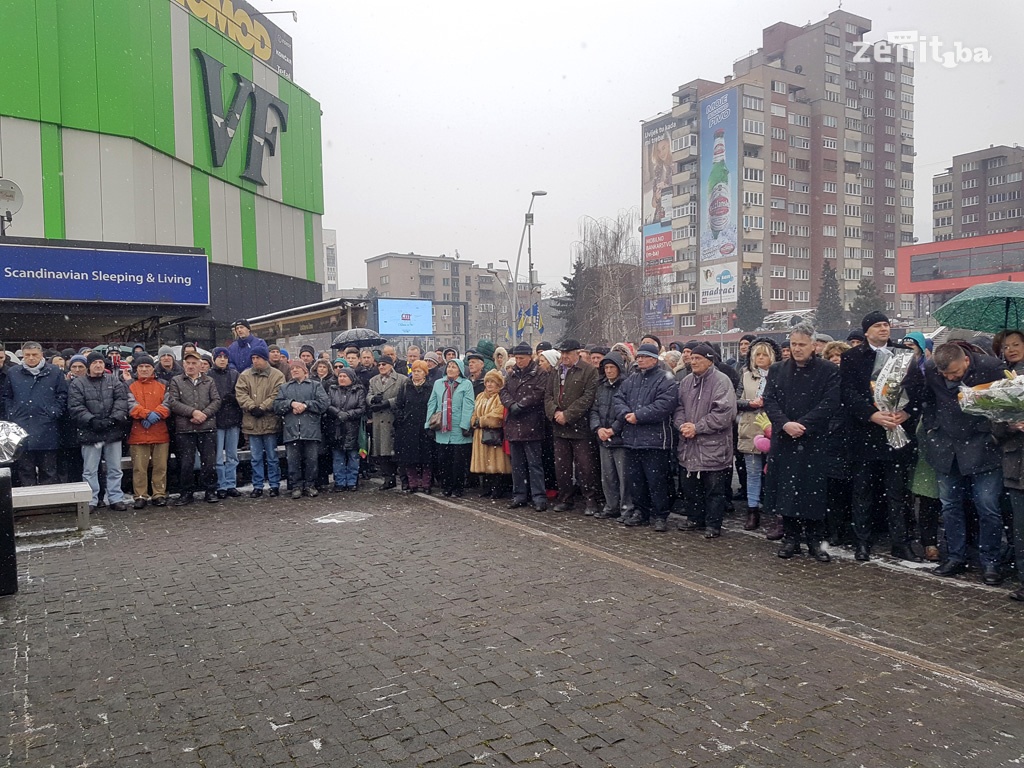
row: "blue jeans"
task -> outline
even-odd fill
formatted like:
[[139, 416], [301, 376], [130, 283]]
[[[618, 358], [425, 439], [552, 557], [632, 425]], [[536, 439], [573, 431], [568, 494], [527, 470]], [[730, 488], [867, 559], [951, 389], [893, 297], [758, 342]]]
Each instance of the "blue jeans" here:
[[240, 427], [236, 426], [217, 430], [216, 456], [217, 484], [217, 490], [225, 490], [235, 488], [237, 484], [236, 471], [238, 464], [237, 452], [239, 440]]
[[277, 455], [277, 435], [272, 433], [267, 435], [249, 435], [249, 441], [251, 456], [253, 489], [262, 489], [264, 485], [264, 458], [266, 458], [270, 488], [275, 489], [279, 488], [281, 480], [280, 464]]
[[335, 488], [353, 487], [357, 485], [359, 462], [359, 449], [345, 450], [332, 447], [334, 484]]
[[979, 517], [979, 550], [982, 566], [997, 566], [1000, 561], [1000, 552], [1003, 529], [1000, 501], [1003, 485], [1003, 480], [1001, 467], [989, 471], [968, 476], [948, 475], [936, 471], [941, 502], [948, 560], [962, 563], [967, 561], [967, 540], [965, 516], [963, 505], [965, 486], [969, 481], [971, 488], [971, 496]]
[[761, 506], [760, 498], [762, 485], [765, 455], [760, 453], [747, 453], [743, 455], [746, 469], [747, 487], [747, 503], [748, 509], [753, 509]]
[[83, 480], [88, 483], [92, 491], [91, 506], [95, 507], [98, 503], [99, 495], [99, 488], [98, 475], [101, 459], [107, 463], [106, 482], [106, 492], [107, 502], [112, 505], [121, 501], [124, 497], [121, 487], [123, 473], [121, 467], [121, 441], [105, 443], [98, 447], [94, 444], [81, 445], [81, 451], [83, 462]]

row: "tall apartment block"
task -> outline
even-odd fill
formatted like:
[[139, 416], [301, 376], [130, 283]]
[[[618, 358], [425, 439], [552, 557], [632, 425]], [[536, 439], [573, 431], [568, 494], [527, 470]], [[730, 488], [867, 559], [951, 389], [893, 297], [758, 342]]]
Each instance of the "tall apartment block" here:
[[507, 269], [489, 264], [481, 268], [471, 260], [443, 255], [428, 256], [411, 253], [402, 254], [389, 252], [365, 260], [368, 288], [375, 288], [381, 298], [397, 298], [428, 299], [433, 302], [433, 336], [402, 340], [401, 347], [405, 342], [437, 346], [454, 346], [462, 352], [481, 339], [489, 339], [501, 346], [511, 322], [511, 278]]
[[768, 312], [816, 308], [824, 262], [835, 267], [845, 305], [849, 305], [863, 276], [874, 280], [892, 312], [913, 305], [896, 294], [896, 248], [913, 241], [914, 95], [913, 56], [896, 54], [886, 45], [861, 43], [871, 28], [870, 20], [838, 9], [824, 20], [801, 27], [781, 22], [763, 30], [762, 47], [735, 62], [733, 73], [722, 81], [694, 80], [682, 85], [673, 96], [671, 112], [644, 122], [644, 241], [646, 293], [671, 305], [675, 333], [685, 335], [728, 325], [742, 278], [755, 275]]
[[938, 241], [1015, 231], [1024, 229], [1024, 149], [1016, 145], [1012, 147], [1002, 145], [954, 156], [952, 165], [933, 178], [933, 240]]

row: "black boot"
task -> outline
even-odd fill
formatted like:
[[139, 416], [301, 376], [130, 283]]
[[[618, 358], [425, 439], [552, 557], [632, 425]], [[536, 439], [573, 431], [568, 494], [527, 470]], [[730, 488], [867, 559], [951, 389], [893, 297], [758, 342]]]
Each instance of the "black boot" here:
[[800, 543], [798, 539], [792, 538], [785, 538], [777, 554], [779, 558], [788, 559], [801, 552]]
[[754, 530], [760, 527], [760, 509], [756, 507], [750, 507], [748, 510], [747, 520], [743, 527], [746, 531]]
[[816, 540], [812, 540], [808, 542], [808, 549], [809, 555], [819, 562], [826, 563], [831, 562], [831, 557], [821, 546], [821, 542]]

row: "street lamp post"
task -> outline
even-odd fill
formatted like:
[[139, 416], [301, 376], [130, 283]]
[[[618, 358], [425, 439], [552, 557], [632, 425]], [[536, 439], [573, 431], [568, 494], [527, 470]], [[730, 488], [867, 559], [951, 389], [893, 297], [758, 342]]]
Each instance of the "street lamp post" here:
[[[513, 272], [514, 292], [515, 301], [513, 307], [513, 330], [512, 343], [515, 345], [519, 311], [518, 277], [523, 245], [532, 226], [533, 220], [532, 207], [537, 197], [547, 195], [546, 191], [538, 190], [532, 192], [529, 206], [525, 216], [523, 230], [517, 253], [515, 268]], [[528, 252], [528, 266], [530, 270], [529, 281], [530, 294], [528, 298], [532, 303], [532, 235]], [[529, 336], [531, 346], [532, 348], [532, 329]]]
[[[499, 283], [509, 302], [509, 307], [513, 306], [513, 301], [506, 284], [500, 280], [500, 273], [496, 270], [487, 269], [486, 271], [497, 279], [499, 279]], [[514, 334], [515, 328], [514, 313], [512, 323], [510, 339], [512, 340], [512, 344], [514, 347]], [[499, 263], [504, 263], [508, 267], [508, 260], [500, 260]], [[509, 267], [509, 272], [512, 272]]]

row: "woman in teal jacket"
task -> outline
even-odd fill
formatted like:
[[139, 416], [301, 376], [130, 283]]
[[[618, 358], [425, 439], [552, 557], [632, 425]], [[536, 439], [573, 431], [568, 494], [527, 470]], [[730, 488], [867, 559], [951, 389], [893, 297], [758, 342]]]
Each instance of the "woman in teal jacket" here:
[[427, 420], [424, 426], [430, 428], [430, 421], [436, 414], [440, 416], [440, 422], [435, 431], [435, 440], [438, 446], [438, 465], [443, 495], [462, 497], [472, 448], [471, 419], [475, 402], [472, 384], [466, 377], [462, 360], [454, 359], [447, 363], [444, 377], [434, 383], [427, 408]]

